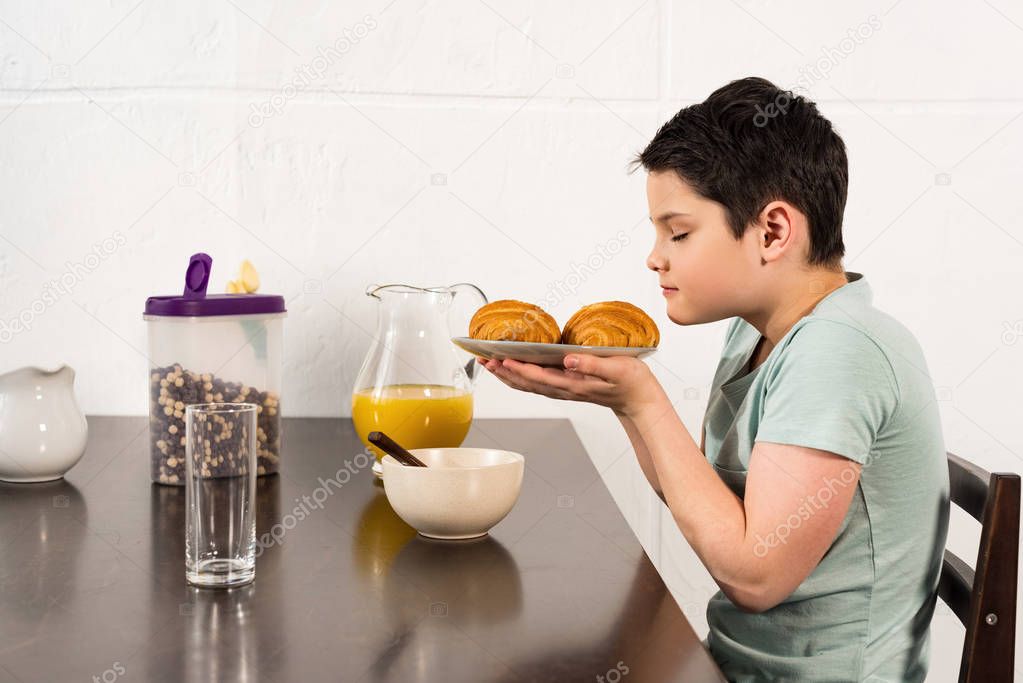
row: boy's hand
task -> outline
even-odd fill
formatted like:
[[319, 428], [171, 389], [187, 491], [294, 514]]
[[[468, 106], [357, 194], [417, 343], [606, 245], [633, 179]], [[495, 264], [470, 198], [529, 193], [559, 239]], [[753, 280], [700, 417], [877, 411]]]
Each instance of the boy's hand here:
[[507, 359], [503, 361], [479, 359], [477, 360], [509, 387], [562, 400], [571, 400], [592, 403], [610, 408], [619, 414], [629, 416], [654, 403], [663, 391], [647, 365], [638, 359], [626, 357], [603, 358], [587, 354], [571, 354], [564, 359], [565, 368], [547, 367]]

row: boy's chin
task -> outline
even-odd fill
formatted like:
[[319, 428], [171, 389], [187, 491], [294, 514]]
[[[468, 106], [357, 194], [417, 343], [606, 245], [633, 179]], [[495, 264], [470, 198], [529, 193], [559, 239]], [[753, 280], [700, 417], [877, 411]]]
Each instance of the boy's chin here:
[[723, 319], [721, 315], [715, 315], [709, 312], [704, 312], [685, 309], [680, 309], [680, 307], [673, 308], [669, 306], [666, 312], [668, 317], [673, 323], [684, 326], [703, 324], [717, 321]]
[[692, 311], [680, 310], [674, 310], [669, 306], [666, 311], [668, 319], [678, 325], [690, 325], [699, 323], [700, 321], [695, 318]]

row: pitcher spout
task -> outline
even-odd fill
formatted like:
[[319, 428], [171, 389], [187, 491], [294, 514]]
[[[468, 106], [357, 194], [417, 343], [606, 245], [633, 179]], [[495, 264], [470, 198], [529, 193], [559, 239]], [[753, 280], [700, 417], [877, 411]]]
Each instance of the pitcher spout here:
[[8, 386], [14, 383], [19, 383], [31, 380], [41, 381], [52, 379], [60, 380], [69, 386], [73, 385], [75, 377], [75, 372], [73, 368], [65, 363], [53, 369], [42, 368], [37, 366], [26, 366], [0, 374], [0, 387]]

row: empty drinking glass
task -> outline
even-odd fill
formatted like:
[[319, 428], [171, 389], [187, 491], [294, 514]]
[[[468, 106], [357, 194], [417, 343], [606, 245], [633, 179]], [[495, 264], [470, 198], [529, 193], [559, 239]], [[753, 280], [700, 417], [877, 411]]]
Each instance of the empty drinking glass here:
[[247, 583], [253, 580], [255, 572], [255, 492], [257, 472], [257, 405], [245, 403], [207, 403], [187, 406], [185, 418], [186, 434], [186, 578], [189, 583], [200, 586], [225, 587]]

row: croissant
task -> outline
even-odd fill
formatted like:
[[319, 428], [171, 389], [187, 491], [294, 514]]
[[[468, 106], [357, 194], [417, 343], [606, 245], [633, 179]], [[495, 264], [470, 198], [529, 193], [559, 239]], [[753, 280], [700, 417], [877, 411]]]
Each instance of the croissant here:
[[498, 300], [483, 306], [472, 317], [469, 327], [469, 336], [474, 339], [497, 341], [517, 341], [539, 343], [557, 343], [560, 337], [560, 329], [555, 319], [538, 306], [515, 300]]
[[659, 331], [654, 321], [641, 309], [629, 303], [620, 301], [610, 301], [591, 304], [583, 307], [574, 314], [565, 325], [561, 338], [561, 343], [574, 345], [630, 347], [656, 347], [659, 342]]

